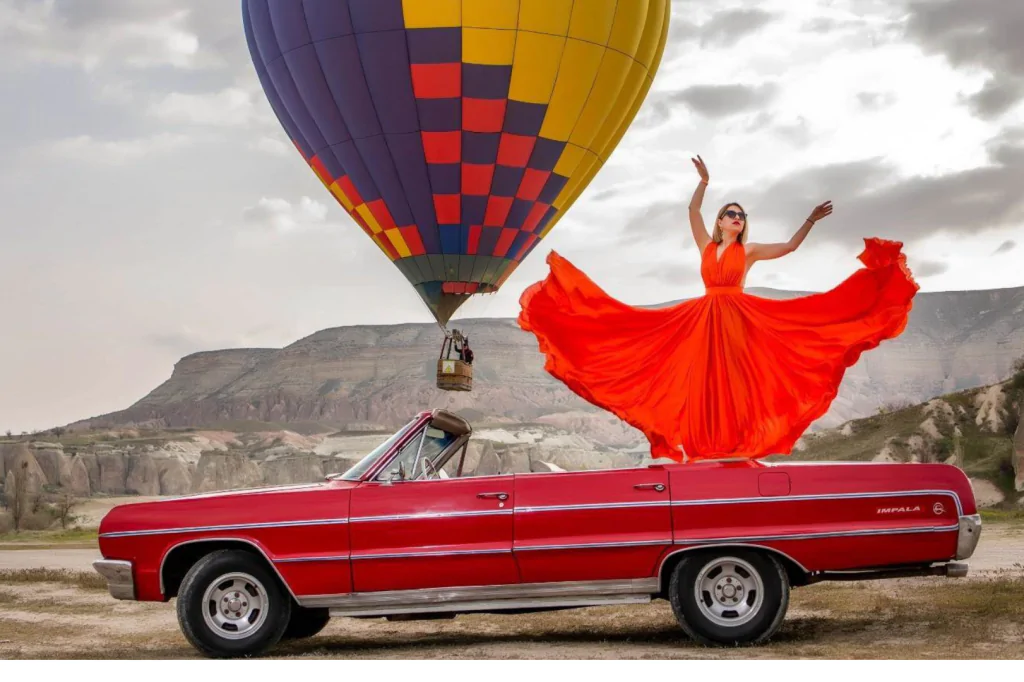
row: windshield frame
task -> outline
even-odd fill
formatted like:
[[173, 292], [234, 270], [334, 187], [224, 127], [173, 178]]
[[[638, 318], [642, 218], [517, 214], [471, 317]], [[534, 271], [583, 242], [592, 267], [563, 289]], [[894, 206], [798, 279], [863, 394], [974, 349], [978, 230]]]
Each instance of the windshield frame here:
[[398, 430], [359, 461], [342, 474], [331, 476], [332, 480], [342, 480], [356, 482], [372, 478], [382, 461], [387, 458], [389, 453], [403, 446], [409, 435], [417, 431], [417, 426], [422, 425], [425, 417], [429, 418], [429, 413], [418, 415]]

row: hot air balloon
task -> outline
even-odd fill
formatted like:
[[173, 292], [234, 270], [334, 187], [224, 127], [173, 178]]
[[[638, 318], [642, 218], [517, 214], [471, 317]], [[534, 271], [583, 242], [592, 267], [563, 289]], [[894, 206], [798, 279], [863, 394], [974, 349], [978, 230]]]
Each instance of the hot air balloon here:
[[495, 292], [563, 216], [613, 151], [643, 102], [661, 58], [669, 25], [669, 0], [242, 0], [243, 23], [252, 61], [272, 109], [303, 158], [356, 223], [408, 279], [443, 329], [460, 305], [474, 294]]

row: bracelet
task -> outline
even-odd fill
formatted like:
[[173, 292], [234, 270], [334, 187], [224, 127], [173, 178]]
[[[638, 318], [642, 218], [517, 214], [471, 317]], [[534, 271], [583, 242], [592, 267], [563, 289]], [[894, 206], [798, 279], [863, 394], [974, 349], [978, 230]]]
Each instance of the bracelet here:
[[699, 181], [699, 185], [700, 184], [708, 185], [708, 182], [702, 179]]

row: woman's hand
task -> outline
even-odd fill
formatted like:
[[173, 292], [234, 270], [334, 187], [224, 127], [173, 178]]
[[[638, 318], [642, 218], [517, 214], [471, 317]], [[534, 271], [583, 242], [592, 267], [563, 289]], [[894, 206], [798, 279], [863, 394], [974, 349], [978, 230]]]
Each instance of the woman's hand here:
[[703, 181], [706, 185], [709, 181], [709, 174], [705, 164], [699, 155], [698, 155], [696, 159], [691, 159], [695, 166], [700, 176], [702, 183]]
[[809, 217], [808, 220], [813, 223], [831, 214], [832, 212], [832, 206], [831, 201], [827, 201], [814, 208]]

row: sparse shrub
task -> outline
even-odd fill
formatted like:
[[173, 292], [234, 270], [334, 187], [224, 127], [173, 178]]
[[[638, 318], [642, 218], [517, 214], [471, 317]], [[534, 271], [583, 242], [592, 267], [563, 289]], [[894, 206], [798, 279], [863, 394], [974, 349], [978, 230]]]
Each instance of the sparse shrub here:
[[7, 430], [6, 430], [5, 434], [8, 439], [12, 438], [13, 434], [11, 430], [9, 429]]
[[1005, 423], [1005, 433], [1011, 437], [1015, 435], [1019, 426], [1020, 418], [1020, 409], [1009, 409]]
[[48, 508], [43, 508], [26, 515], [22, 520], [20, 525], [21, 529], [26, 530], [38, 531], [50, 529], [54, 524], [54, 518], [52, 513]]
[[881, 404], [878, 409], [878, 414], [883, 415], [903, 410], [912, 407], [912, 405], [909, 401], [902, 399], [894, 399], [896, 400], [887, 401]]
[[1024, 355], [1015, 361], [1013, 365], [1013, 373], [1009, 381], [1009, 387], [1011, 391], [1018, 392], [1024, 391]]
[[934, 446], [936, 454], [941, 458], [945, 458], [952, 454], [954, 450], [954, 446], [952, 438], [944, 437], [936, 441]]
[[72, 513], [79, 502], [75, 497], [68, 492], [64, 491], [58, 495], [54, 503], [53, 510], [53, 514], [60, 523], [62, 529], [67, 529], [68, 525], [76, 521], [79, 517]]
[[0, 534], [10, 533], [14, 528], [14, 522], [12, 517], [8, 512], [0, 513]]

